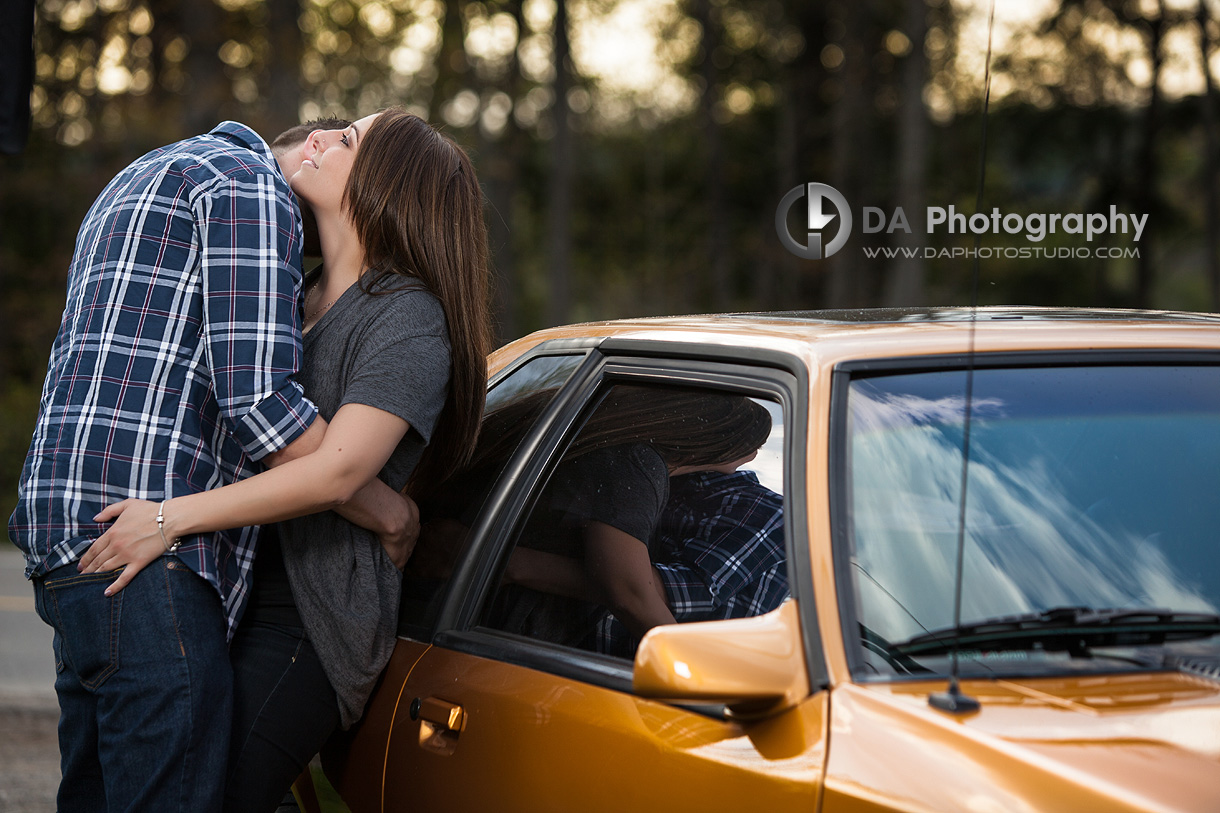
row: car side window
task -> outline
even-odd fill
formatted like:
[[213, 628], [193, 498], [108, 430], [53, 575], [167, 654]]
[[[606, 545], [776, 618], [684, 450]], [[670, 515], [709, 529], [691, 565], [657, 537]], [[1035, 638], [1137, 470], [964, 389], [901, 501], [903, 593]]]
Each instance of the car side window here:
[[775, 609], [789, 595], [783, 516], [783, 415], [779, 404], [765, 398], [717, 389], [647, 383], [605, 383], [558, 454], [550, 476], [535, 486], [496, 591], [482, 608], [481, 626], [593, 652], [631, 659], [643, 633], [656, 625], [757, 615]]
[[585, 358], [583, 354], [536, 356], [495, 381], [488, 391], [479, 447], [472, 465], [421, 501], [421, 541], [406, 569], [399, 615], [399, 635], [416, 638], [425, 637], [431, 629], [451, 575], [454, 560], [464, 541], [464, 531], [477, 513], [504, 465], [533, 426], [537, 418]]

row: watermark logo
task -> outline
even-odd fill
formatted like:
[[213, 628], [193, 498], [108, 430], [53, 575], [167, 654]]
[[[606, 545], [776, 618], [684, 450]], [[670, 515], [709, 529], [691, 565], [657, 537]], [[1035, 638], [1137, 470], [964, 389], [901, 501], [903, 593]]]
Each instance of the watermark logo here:
[[[1005, 212], [994, 206], [990, 212], [959, 212], [954, 205], [925, 207], [923, 221], [925, 238], [944, 244], [938, 234], [957, 235], [973, 234], [981, 238], [1023, 237], [1029, 246], [983, 246], [977, 240], [974, 247], [955, 246], [951, 237], [946, 245], [913, 245], [909, 239], [898, 245], [862, 245], [863, 254], [870, 259], [952, 259], [961, 257], [987, 259], [1128, 259], [1140, 257], [1139, 243], [1148, 223], [1148, 213], [1125, 212], [1111, 204], [1106, 211], [1053, 213], [1039, 212], [1027, 213]], [[853, 215], [845, 197], [838, 190], [823, 183], [805, 183], [792, 188], [782, 197], [775, 215], [775, 230], [785, 250], [802, 259], [819, 260], [832, 256], [844, 247], [853, 231]], [[913, 236], [912, 222], [918, 227], [922, 223], [918, 216], [912, 221], [901, 206], [888, 210], [873, 206], [862, 206], [860, 224], [862, 235], [905, 233]], [[794, 236], [789, 228], [789, 216], [795, 203], [805, 197], [805, 232]], [[1105, 238], [1128, 240], [1136, 245], [1121, 246], [1094, 242]], [[1062, 246], [1066, 235], [1078, 235], [1086, 245]], [[837, 217], [837, 229], [826, 243], [834, 224]], [[1049, 238], [1054, 244], [1040, 245]]]
[[[788, 251], [802, 259], [823, 259], [831, 256], [841, 249], [850, 236], [853, 221], [851, 211], [844, 196], [831, 186], [820, 183], [807, 183], [795, 187], [785, 194], [777, 208], [775, 222], [777, 234], [781, 242]], [[788, 229], [787, 218], [792, 207], [802, 197], [806, 197], [807, 228], [806, 241], [803, 245], [794, 238]], [[837, 234], [823, 247], [823, 231], [836, 217], [840, 218]], [[826, 212], [827, 201], [835, 211]]]

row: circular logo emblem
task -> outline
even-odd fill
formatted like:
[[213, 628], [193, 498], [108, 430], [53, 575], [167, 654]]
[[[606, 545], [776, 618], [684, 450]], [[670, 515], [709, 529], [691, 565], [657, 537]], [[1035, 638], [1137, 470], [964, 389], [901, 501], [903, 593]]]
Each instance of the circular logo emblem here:
[[[810, 183], [793, 187], [782, 199], [777, 209], [775, 222], [777, 234], [781, 242], [789, 252], [804, 259], [822, 259], [834, 255], [846, 242], [852, 229], [852, 214], [844, 196], [831, 186], [820, 183]], [[806, 197], [807, 227], [804, 244], [797, 241], [788, 230], [787, 217], [792, 206], [802, 197]], [[837, 234], [824, 248], [822, 231], [836, 216], [841, 218]], [[833, 211], [825, 212], [824, 207], [826, 200], [833, 206]]]

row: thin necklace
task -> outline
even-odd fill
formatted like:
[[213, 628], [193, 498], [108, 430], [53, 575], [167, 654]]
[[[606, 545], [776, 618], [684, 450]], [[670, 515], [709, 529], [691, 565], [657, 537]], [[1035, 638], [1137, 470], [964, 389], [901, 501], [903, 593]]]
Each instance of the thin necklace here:
[[[323, 314], [337, 301], [338, 297], [336, 297], [312, 314], [311, 316], [307, 314], [306, 321], [313, 322]], [[309, 295], [318, 292], [321, 279], [320, 275], [318, 279], [310, 287]]]

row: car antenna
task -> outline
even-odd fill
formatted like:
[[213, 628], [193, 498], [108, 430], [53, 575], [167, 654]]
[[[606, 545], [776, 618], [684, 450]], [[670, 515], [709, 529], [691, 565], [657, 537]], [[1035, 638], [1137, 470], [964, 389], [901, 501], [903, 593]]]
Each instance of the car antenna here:
[[[951, 653], [949, 682], [946, 691], [933, 693], [928, 697], [929, 706], [954, 714], [972, 713], [980, 709], [978, 699], [961, 693], [959, 681], [959, 657], [966, 512], [975, 366], [975, 334], [977, 322], [981, 236], [976, 232], [971, 285], [970, 316], [963, 425], [962, 460], [959, 498], [953, 628], [953, 647]], [[986, 166], [987, 130], [991, 81], [992, 46], [995, 12], [995, 0], [991, 0], [989, 9], [982, 117], [980, 157], [975, 212], [982, 210]]]

